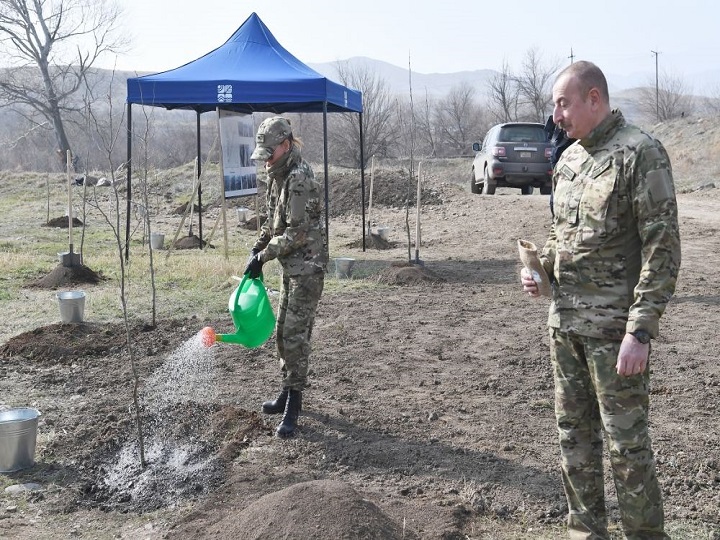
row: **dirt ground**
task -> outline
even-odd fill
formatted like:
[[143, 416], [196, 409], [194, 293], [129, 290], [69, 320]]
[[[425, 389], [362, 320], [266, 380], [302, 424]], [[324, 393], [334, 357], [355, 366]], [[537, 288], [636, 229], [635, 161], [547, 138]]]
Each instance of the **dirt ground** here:
[[[162, 538], [295, 539], [386, 538], [459, 539], [561, 537], [566, 508], [560, 479], [546, 323], [548, 301], [529, 299], [519, 288], [516, 240], [520, 237], [542, 245], [549, 224], [548, 197], [498, 190], [497, 196], [472, 196], [464, 184], [438, 180], [423, 211], [421, 265], [408, 265], [404, 209], [396, 205], [376, 208], [373, 221], [391, 228], [389, 242], [361, 251], [357, 213], [336, 209], [330, 224], [332, 253], [356, 259], [352, 279], [338, 280], [322, 296], [314, 332], [310, 388], [305, 392], [298, 436], [285, 441], [272, 436], [278, 418], [259, 414], [260, 404], [279, 390], [273, 338], [258, 350], [223, 344], [204, 350], [198, 343], [198, 330], [207, 325], [230, 332], [230, 318], [161, 320], [156, 329], [141, 325], [131, 328], [144, 430], [146, 467], [140, 467], [132, 394], [133, 376], [122, 324], [52, 324], [9, 338], [0, 350], [0, 392], [3, 404], [31, 404], [42, 412], [35, 467], [1, 476], [3, 486], [25, 485], [26, 490], [0, 492], [0, 536], [10, 538]], [[678, 538], [720, 538], [720, 374], [717, 333], [720, 322], [720, 289], [715, 278], [720, 218], [720, 188], [679, 194], [684, 260], [676, 294], [661, 322], [661, 337], [652, 344], [651, 427], [668, 522]], [[615, 532], [619, 513], [610, 473], [606, 474], [607, 504]], [[336, 280], [332, 266], [327, 281]]]

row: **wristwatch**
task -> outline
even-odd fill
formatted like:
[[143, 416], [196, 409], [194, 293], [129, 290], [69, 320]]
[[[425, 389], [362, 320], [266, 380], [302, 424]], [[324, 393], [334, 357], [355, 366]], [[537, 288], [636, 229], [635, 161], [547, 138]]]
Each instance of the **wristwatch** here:
[[650, 342], [651, 338], [650, 334], [646, 331], [641, 329], [629, 333], [632, 335], [641, 343], [643, 344], [647, 344]]

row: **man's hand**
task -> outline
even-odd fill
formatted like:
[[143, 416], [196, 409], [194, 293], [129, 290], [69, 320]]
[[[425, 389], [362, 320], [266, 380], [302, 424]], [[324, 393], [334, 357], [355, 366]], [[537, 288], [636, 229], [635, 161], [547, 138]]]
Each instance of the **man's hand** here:
[[259, 277], [262, 273], [262, 268], [263, 264], [260, 257], [259, 252], [251, 257], [243, 274], [247, 274], [250, 279], [255, 279]]
[[618, 356], [616, 367], [617, 373], [622, 376], [630, 376], [644, 373], [647, 366], [650, 345], [640, 343], [632, 334], [626, 334], [621, 344]]
[[528, 295], [532, 297], [536, 297], [540, 296], [537, 284], [533, 278], [530, 272], [527, 268], [523, 267], [520, 274], [521, 282], [523, 286], [523, 290], [528, 293]]

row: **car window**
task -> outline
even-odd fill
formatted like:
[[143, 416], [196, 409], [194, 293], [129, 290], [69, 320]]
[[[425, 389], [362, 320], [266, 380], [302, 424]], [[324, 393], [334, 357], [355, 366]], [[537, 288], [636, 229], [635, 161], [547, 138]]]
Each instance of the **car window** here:
[[547, 140], [546, 135], [542, 127], [530, 126], [507, 126], [501, 130], [499, 140], [503, 142], [546, 142]]
[[489, 138], [490, 140], [490, 135], [492, 132], [492, 130], [490, 130], [486, 135], [482, 143], [482, 149], [484, 149], [488, 146]]

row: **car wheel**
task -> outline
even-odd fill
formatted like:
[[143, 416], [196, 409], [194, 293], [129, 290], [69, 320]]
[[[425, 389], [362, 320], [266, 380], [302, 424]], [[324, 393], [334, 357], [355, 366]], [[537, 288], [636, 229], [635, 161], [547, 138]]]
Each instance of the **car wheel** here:
[[523, 186], [522, 188], [521, 186], [521, 191], [522, 195], [530, 195], [532, 194], [534, 190], [533, 186]]
[[474, 169], [473, 169], [470, 182], [470, 189], [471, 193], [476, 194], [480, 194], [482, 189], [481, 186], [476, 183], [475, 174], [475, 173]]
[[484, 181], [482, 189], [482, 193], [488, 195], [494, 195], [496, 187], [494, 180], [489, 178], [488, 170], [486, 168], [484, 174]]
[[552, 192], [552, 186], [541, 186], [540, 191], [541, 194], [544, 195], [550, 195]]

